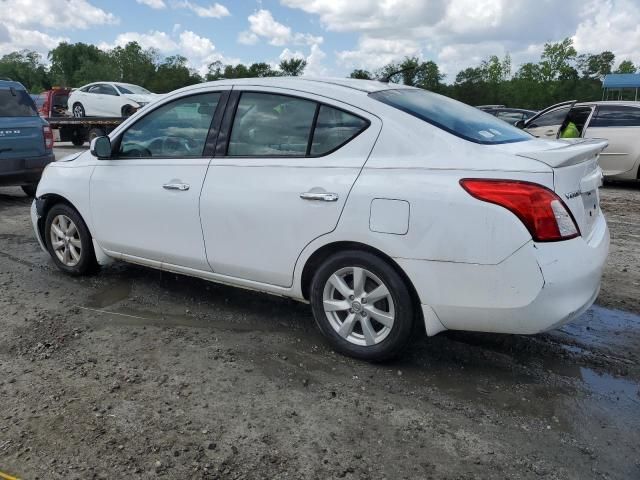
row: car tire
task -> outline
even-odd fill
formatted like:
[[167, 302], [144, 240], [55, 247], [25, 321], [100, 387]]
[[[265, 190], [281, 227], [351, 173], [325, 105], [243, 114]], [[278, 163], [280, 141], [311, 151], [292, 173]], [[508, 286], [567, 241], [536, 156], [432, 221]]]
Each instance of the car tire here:
[[23, 191], [27, 196], [32, 198], [35, 197], [38, 184], [31, 184], [27, 185], [24, 185], [21, 187]]
[[90, 143], [92, 141], [96, 138], [101, 137], [106, 135], [105, 131], [102, 129], [98, 128], [94, 128], [89, 131], [88, 139]]
[[77, 102], [73, 104], [72, 110], [72, 114], [74, 118], [82, 118], [86, 116], [85, 110], [82, 104], [78, 102]]
[[349, 356], [368, 361], [383, 361], [397, 356], [404, 348], [411, 337], [416, 315], [410, 292], [403, 278], [391, 264], [372, 253], [353, 250], [335, 254], [326, 259], [315, 272], [310, 289], [310, 297], [313, 313], [318, 327], [335, 350]]
[[85, 140], [84, 136], [80, 135], [75, 135], [71, 140], [72, 144], [75, 146], [80, 147], [84, 145], [85, 141]]
[[129, 117], [135, 113], [135, 109], [130, 105], [125, 105], [122, 109], [121, 111], [122, 117], [126, 118]]
[[55, 205], [49, 210], [45, 222], [45, 241], [49, 252], [56, 266], [65, 273], [76, 276], [93, 273], [98, 267], [93, 246], [92, 237], [84, 221], [78, 212], [67, 204], [60, 203]]

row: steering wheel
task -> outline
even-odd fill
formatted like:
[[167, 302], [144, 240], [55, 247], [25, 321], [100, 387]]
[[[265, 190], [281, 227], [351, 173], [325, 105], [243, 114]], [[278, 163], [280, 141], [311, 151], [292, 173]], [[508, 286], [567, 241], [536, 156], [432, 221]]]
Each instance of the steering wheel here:
[[177, 136], [173, 135], [164, 137], [162, 141], [162, 153], [185, 153], [192, 154], [199, 146], [198, 142], [191, 138], [187, 137]]

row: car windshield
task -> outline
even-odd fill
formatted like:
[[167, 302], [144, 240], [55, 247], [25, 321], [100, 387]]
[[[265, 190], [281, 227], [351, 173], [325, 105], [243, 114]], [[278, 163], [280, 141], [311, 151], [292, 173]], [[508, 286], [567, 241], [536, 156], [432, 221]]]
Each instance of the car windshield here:
[[444, 96], [420, 89], [398, 89], [381, 91], [369, 94], [371, 97], [407, 113], [459, 137], [472, 142], [489, 145], [516, 142], [529, 140], [533, 137], [527, 133], [498, 119], [492, 115]]
[[152, 93], [142, 87], [135, 85], [128, 84], [124, 85], [120, 84], [116, 84], [117, 88], [121, 94], [138, 94], [147, 95]]
[[0, 89], [0, 117], [28, 117], [39, 116], [33, 100], [27, 92], [23, 90], [18, 90], [14, 88], [10, 88], [8, 89]]

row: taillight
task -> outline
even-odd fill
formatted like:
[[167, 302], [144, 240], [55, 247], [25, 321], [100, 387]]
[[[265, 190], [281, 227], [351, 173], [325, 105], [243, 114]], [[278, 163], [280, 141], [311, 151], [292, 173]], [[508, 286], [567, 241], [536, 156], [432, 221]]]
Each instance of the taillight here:
[[53, 138], [53, 134], [51, 128], [47, 125], [46, 124], [43, 128], [44, 143], [45, 149], [49, 150], [53, 148], [54, 139]]
[[507, 209], [516, 215], [523, 223], [537, 242], [550, 242], [570, 239], [581, 235], [572, 214], [562, 200], [551, 190], [541, 185], [524, 181], [491, 179], [461, 179], [460, 184], [469, 194], [480, 200], [498, 205]]

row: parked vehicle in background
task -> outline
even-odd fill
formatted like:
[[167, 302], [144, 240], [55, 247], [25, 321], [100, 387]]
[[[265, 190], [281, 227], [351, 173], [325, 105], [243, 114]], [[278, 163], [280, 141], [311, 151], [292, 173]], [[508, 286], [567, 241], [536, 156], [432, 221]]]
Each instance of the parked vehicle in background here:
[[75, 146], [80, 146], [96, 137], [107, 135], [123, 121], [123, 117], [89, 117], [75, 118], [68, 115], [68, 97], [72, 90], [67, 88], [55, 87], [50, 90], [31, 96], [37, 98], [38, 111], [41, 117], [47, 120], [52, 130], [55, 142], [72, 142]]
[[599, 138], [608, 140], [608, 146], [600, 156], [599, 163], [606, 178], [613, 180], [635, 180], [640, 179], [640, 102], [628, 101], [603, 101], [579, 103], [575, 101], [568, 101], [549, 107], [530, 119], [517, 125], [537, 137], [554, 139], [559, 137], [561, 128], [566, 119], [573, 122], [578, 129], [582, 138]]
[[479, 106], [478, 108], [497, 117], [498, 118], [512, 125], [513, 125], [522, 120], [526, 120], [534, 116], [537, 112], [532, 110], [513, 108], [509, 108], [502, 106]]
[[54, 161], [53, 149], [53, 137], [49, 124], [38, 115], [35, 103], [22, 84], [8, 80], [0, 80], [0, 186], [20, 186], [27, 195], [33, 196], [42, 173], [46, 165]]
[[73, 117], [80, 118], [87, 116], [118, 117], [128, 117], [136, 111], [146, 105], [161, 97], [139, 86], [131, 84], [111, 82], [98, 82], [86, 85], [71, 92], [68, 101], [68, 107]]
[[568, 146], [564, 142], [542, 141], [470, 106], [418, 88], [354, 79], [277, 78], [226, 80], [191, 86], [173, 93], [124, 122], [110, 136], [94, 139], [90, 151], [59, 161], [46, 170], [31, 211], [36, 236], [62, 271], [77, 276], [116, 259], [310, 302], [318, 326], [333, 347], [347, 355], [378, 361], [400, 352], [419, 326], [431, 336], [445, 329], [531, 334], [554, 328], [579, 316], [596, 298], [610, 239], [597, 194], [602, 178], [596, 160], [606, 141], [586, 141]]

